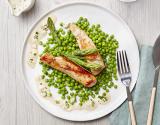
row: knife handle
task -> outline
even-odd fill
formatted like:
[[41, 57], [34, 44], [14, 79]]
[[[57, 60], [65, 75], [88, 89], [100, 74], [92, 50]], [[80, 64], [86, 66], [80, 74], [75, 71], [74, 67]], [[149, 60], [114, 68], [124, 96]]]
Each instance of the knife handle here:
[[152, 125], [152, 121], [154, 109], [155, 100], [156, 92], [156, 87], [153, 87], [152, 90], [151, 96], [149, 109], [147, 121], [147, 125]]

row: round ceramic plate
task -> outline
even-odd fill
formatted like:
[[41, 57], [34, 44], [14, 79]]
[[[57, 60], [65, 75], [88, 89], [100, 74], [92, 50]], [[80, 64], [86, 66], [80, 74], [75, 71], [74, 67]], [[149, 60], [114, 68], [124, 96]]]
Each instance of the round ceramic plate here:
[[67, 120], [78, 121], [86, 121], [96, 119], [106, 115], [110, 113], [120, 106], [126, 99], [126, 97], [127, 99], [125, 86], [119, 81], [117, 81], [118, 85], [118, 89], [114, 89], [110, 91], [111, 99], [108, 103], [104, 105], [100, 105], [94, 110], [87, 111], [85, 110], [75, 110], [68, 112], [56, 105], [55, 105], [41, 97], [37, 89], [35, 78], [38, 73], [39, 75], [41, 71], [39, 67], [37, 65], [35, 69], [31, 69], [27, 64], [27, 54], [29, 50], [28, 42], [33, 34], [33, 33], [40, 23], [44, 21], [49, 16], [55, 15], [57, 18], [57, 22], [55, 23], [59, 24], [62, 21], [66, 23], [75, 21], [81, 16], [88, 18], [88, 20], [92, 23], [102, 24], [101, 25], [103, 30], [108, 33], [110, 34], [114, 34], [116, 38], [119, 42], [119, 50], [124, 49], [126, 50], [128, 55], [130, 66], [131, 66], [132, 76], [131, 91], [134, 87], [138, 76], [139, 68], [139, 53], [137, 44], [135, 38], [133, 34], [125, 22], [117, 15], [110, 10], [90, 3], [83, 3], [79, 2], [81, 3], [72, 3], [59, 6], [55, 8], [38, 20], [36, 24], [32, 27], [26, 38], [23, 50], [22, 57], [22, 68], [27, 87], [32, 96], [41, 107], [50, 113], [56, 116]]

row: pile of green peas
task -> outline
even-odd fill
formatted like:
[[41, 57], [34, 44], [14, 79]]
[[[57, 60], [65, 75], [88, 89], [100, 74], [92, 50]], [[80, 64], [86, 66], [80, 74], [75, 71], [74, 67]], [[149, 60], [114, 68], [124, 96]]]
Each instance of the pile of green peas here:
[[[62, 99], [64, 100], [65, 99], [68, 107], [73, 104], [77, 102], [77, 97], [79, 101], [78, 102], [81, 107], [86, 101], [91, 100], [89, 99], [94, 100], [94, 98], [99, 98], [107, 101], [106, 96], [109, 91], [110, 88], [117, 88], [117, 86], [113, 81], [114, 79], [117, 80], [116, 56], [116, 50], [118, 47], [118, 42], [114, 37], [114, 35], [110, 35], [102, 31], [101, 27], [99, 24], [95, 25], [96, 24], [90, 24], [87, 18], [80, 17], [76, 23], [75, 23], [78, 27], [86, 32], [86, 33], [92, 40], [95, 44], [105, 63], [106, 67], [98, 76], [96, 76], [97, 80], [97, 84], [90, 88], [88, 88], [83, 86], [83, 85], [67, 75], [44, 64], [40, 62], [42, 66], [42, 79], [43, 79], [47, 82], [49, 87], [51, 86], [58, 89], [58, 94], [60, 94]], [[46, 52], [51, 54], [54, 56], [60, 56], [62, 52], [72, 52], [78, 49], [79, 49], [78, 45], [74, 36], [71, 32], [72, 31], [66, 30], [64, 28], [64, 24], [60, 22], [60, 28], [55, 31], [57, 38], [53, 38], [51, 34], [47, 41], [42, 43], [43, 49], [43, 50], [42, 54], [47, 53]], [[102, 91], [103, 89], [103, 94], [102, 92], [100, 96], [100, 91]]]

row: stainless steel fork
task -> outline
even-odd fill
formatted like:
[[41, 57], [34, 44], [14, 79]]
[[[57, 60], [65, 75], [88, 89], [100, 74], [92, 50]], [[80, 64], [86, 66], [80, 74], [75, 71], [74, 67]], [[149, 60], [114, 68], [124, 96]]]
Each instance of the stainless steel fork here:
[[118, 71], [121, 81], [126, 87], [128, 101], [130, 116], [132, 125], [136, 125], [137, 124], [136, 121], [135, 110], [134, 112], [133, 101], [132, 96], [129, 88], [132, 78], [132, 77], [129, 64], [126, 52], [125, 50], [121, 50], [123, 51], [118, 51], [117, 54], [117, 61]]

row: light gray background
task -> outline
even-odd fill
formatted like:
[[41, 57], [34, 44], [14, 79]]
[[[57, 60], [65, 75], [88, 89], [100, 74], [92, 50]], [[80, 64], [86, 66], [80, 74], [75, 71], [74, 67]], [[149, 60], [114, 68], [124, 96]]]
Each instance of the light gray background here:
[[[22, 45], [23, 45], [24, 39], [30, 27], [39, 17], [47, 12], [52, 9], [55, 5], [59, 3], [54, 0], [37, 0], [34, 8], [30, 12], [26, 13], [19, 17], [15, 17], [11, 15], [8, 7], [5, 0], [0, 0], [0, 125], [108, 125], [107, 116], [97, 120], [89, 122], [71, 122], [59, 119], [49, 114], [45, 111], [39, 107], [39, 106], [32, 98], [24, 86], [24, 81], [21, 72], [21, 63], [20, 61]], [[104, 6], [111, 9], [121, 16], [128, 24], [134, 33], [138, 42], [140, 45], [145, 44], [153, 45], [156, 38], [160, 32], [160, 0], [137, 0], [137, 2], [131, 3], [124, 3], [117, 0], [89, 0], [95, 2], [100, 5]], [[65, 0], [68, 1], [74, 1], [72, 0]]]

